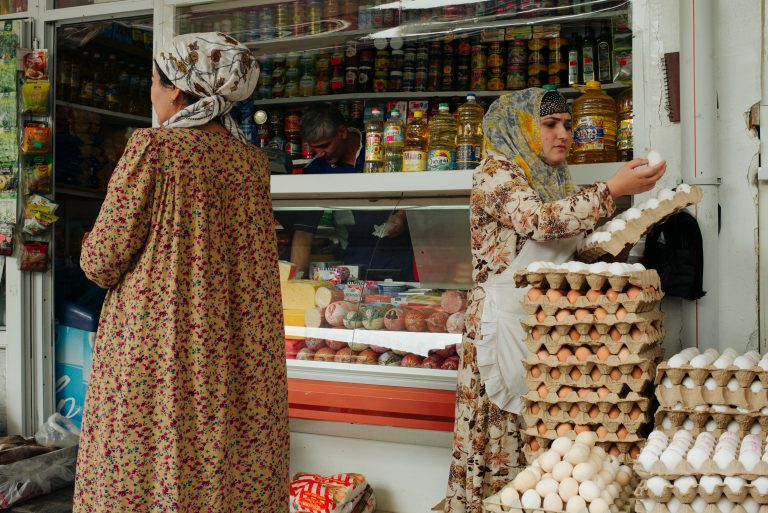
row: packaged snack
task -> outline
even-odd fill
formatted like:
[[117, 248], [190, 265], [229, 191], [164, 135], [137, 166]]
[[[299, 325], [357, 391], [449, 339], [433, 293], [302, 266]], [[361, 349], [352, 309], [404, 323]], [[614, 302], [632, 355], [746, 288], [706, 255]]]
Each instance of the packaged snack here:
[[5, 256], [10, 256], [13, 251], [13, 237], [14, 225], [10, 224], [0, 224], [0, 255]]
[[24, 179], [26, 186], [27, 193], [36, 193], [47, 194], [51, 192], [51, 173], [52, 169], [50, 156], [33, 156], [25, 160], [24, 167]]
[[16, 166], [12, 164], [5, 164], [0, 166], [0, 191], [12, 190], [16, 188], [17, 184], [17, 179]]
[[293, 477], [290, 487], [290, 506], [289, 511], [297, 513], [307, 511], [312, 511], [318, 513], [351, 513], [360, 502], [368, 503], [365, 495], [368, 485], [364, 476], [360, 474], [339, 474], [331, 476], [322, 476], [317, 474], [303, 473], [297, 473]]
[[46, 272], [48, 264], [48, 253], [49, 243], [41, 241], [28, 241], [23, 244], [22, 254], [19, 260], [19, 269], [25, 271]]
[[35, 210], [51, 214], [54, 214], [57, 209], [59, 205], [45, 197], [38, 194], [33, 194], [27, 197], [26, 205], [28, 210]]
[[25, 80], [48, 81], [47, 50], [21, 50], [21, 55], [23, 74]]
[[34, 194], [27, 198], [27, 202], [25, 212], [22, 230], [25, 234], [36, 235], [45, 231], [50, 225], [58, 220], [58, 217], [53, 214], [58, 207], [57, 204], [40, 195]]
[[46, 81], [29, 81], [21, 86], [22, 97], [21, 112], [42, 115], [48, 114], [49, 110], [49, 103], [50, 83]]
[[50, 129], [46, 123], [40, 122], [25, 122], [22, 143], [22, 151], [26, 154], [42, 154], [49, 153], [50, 149]]

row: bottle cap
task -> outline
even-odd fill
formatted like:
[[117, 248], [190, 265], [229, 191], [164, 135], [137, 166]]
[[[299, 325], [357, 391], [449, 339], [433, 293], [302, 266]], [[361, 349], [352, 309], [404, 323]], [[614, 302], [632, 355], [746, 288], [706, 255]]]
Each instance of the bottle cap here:
[[391, 111], [391, 116], [399, 116], [400, 114], [399, 110], [396, 108]]
[[470, 92], [466, 94], [466, 98], [469, 100], [472, 99], [472, 100], [476, 99], [476, 94]]
[[448, 112], [450, 109], [449, 105], [446, 103], [440, 103], [438, 107], [439, 111], [443, 111]]
[[557, 85], [555, 84], [545, 84], [541, 87], [544, 89], [548, 91], [556, 91], [557, 89]]
[[373, 108], [372, 110], [372, 114], [375, 115], [379, 115], [381, 114], [381, 110], [378, 108]]
[[587, 81], [585, 86], [585, 90], [589, 91], [590, 90], [601, 90], [601, 85], [600, 81], [592, 80], [588, 81]]

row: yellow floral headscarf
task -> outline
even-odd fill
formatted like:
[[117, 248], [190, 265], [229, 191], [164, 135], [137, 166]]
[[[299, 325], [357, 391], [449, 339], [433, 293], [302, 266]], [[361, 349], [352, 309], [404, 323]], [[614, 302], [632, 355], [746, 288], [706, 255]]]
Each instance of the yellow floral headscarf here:
[[483, 120], [484, 140], [486, 154], [496, 159], [513, 161], [523, 169], [530, 185], [539, 195], [545, 203], [561, 199], [573, 194], [575, 190], [568, 167], [565, 163], [553, 167], [544, 161], [542, 144], [540, 138], [540, 110], [543, 97], [548, 91], [538, 88], [531, 88], [503, 95], [491, 104]]

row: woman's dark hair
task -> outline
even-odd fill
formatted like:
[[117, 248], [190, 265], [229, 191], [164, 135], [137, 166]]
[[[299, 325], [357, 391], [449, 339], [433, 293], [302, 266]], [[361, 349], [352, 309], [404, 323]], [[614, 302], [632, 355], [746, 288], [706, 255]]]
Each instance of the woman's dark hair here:
[[[153, 64], [158, 75], [161, 83], [164, 87], [175, 87], [175, 86], [157, 64], [155, 61]], [[199, 98], [195, 96], [180, 90], [183, 98], [187, 105], [191, 105], [199, 100]]]

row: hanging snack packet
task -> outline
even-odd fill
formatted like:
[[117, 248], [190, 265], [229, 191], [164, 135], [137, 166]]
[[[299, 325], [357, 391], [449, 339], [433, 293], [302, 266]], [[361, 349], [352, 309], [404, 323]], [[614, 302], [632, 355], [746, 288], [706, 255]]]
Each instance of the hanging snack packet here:
[[0, 224], [0, 255], [5, 256], [10, 256], [13, 251], [13, 236], [14, 226], [11, 224]]
[[19, 269], [25, 271], [46, 272], [48, 264], [48, 253], [49, 243], [41, 241], [28, 241], [23, 244], [22, 256], [19, 260]]
[[22, 99], [21, 112], [42, 115], [47, 115], [49, 112], [49, 101], [50, 83], [45, 81], [30, 81], [22, 85], [21, 89], [22, 95]]
[[25, 122], [22, 144], [22, 151], [26, 154], [43, 154], [50, 152], [50, 129], [46, 123], [38, 122]]
[[37, 193], [46, 194], [51, 192], [51, 174], [52, 168], [49, 156], [35, 156], [30, 158], [26, 159], [24, 166], [24, 179], [28, 193]]
[[37, 235], [42, 233], [52, 224], [59, 219], [54, 213], [58, 206], [57, 204], [40, 195], [34, 194], [28, 197], [26, 205], [22, 232], [32, 235]]
[[0, 166], [0, 191], [14, 190], [17, 185], [17, 179], [16, 166], [12, 164], [5, 164]]
[[21, 50], [21, 56], [23, 75], [25, 80], [48, 81], [48, 67], [47, 50]]
[[45, 197], [38, 194], [33, 194], [27, 197], [26, 206], [28, 210], [35, 210], [51, 214], [54, 214], [57, 209], [59, 205]]

